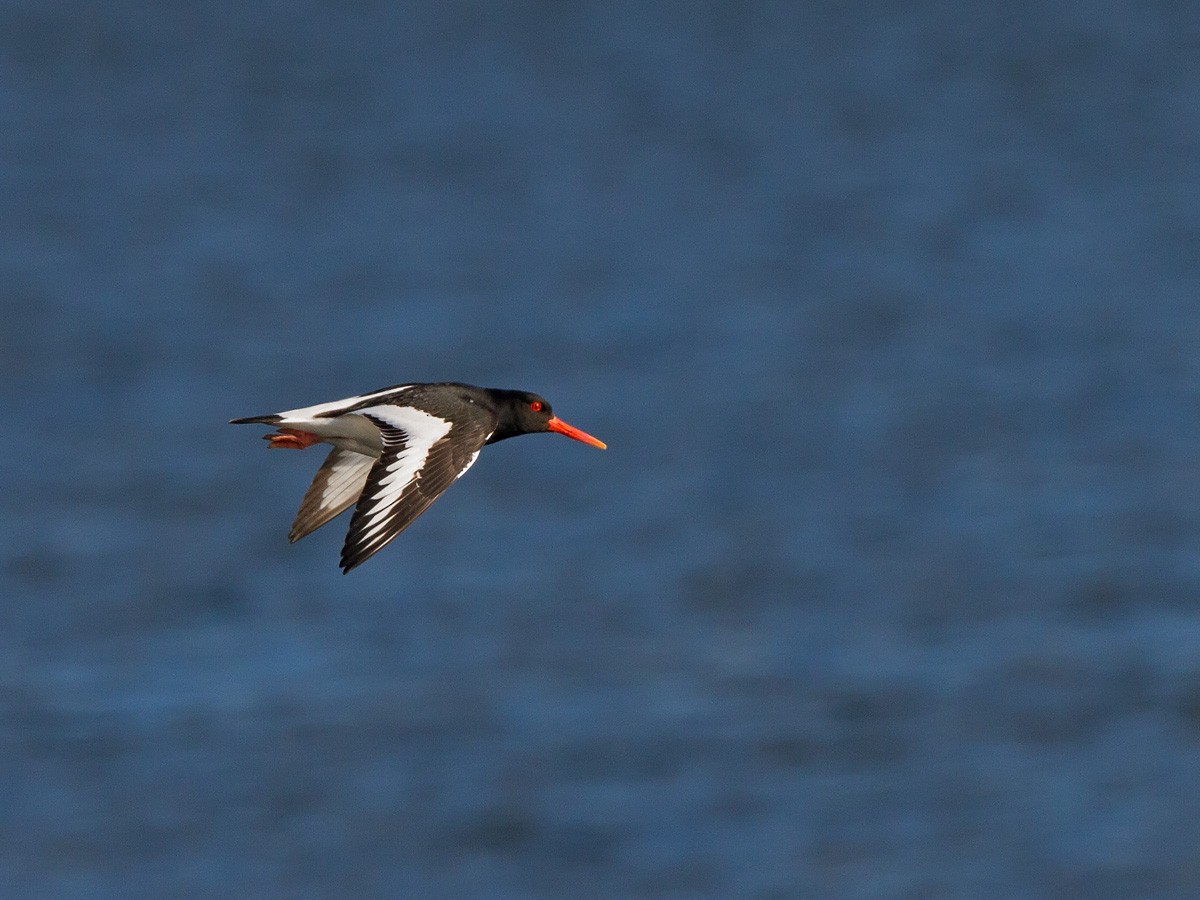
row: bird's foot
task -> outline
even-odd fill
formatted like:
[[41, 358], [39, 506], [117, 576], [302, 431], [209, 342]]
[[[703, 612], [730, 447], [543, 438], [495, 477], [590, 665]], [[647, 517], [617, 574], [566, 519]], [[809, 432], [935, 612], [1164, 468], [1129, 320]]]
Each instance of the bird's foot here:
[[280, 428], [278, 433], [264, 435], [263, 438], [269, 442], [269, 449], [305, 449], [320, 441], [319, 437], [312, 433], [300, 430], [287, 428]]

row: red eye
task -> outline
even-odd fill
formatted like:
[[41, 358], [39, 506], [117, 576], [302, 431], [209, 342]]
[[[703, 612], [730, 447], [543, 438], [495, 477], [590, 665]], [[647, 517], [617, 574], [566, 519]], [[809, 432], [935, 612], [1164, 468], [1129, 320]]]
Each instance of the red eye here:
[[530, 404], [530, 409], [535, 412], [541, 411], [544, 405], [539, 401], [534, 400]]

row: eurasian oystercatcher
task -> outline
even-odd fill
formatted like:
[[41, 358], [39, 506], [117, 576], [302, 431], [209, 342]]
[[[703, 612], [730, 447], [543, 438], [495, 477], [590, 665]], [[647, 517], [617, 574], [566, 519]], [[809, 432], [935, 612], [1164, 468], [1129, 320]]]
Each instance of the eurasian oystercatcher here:
[[271, 414], [231, 420], [231, 424], [263, 424], [278, 427], [278, 432], [263, 436], [272, 449], [303, 449], [321, 442], [334, 446], [305, 494], [288, 537], [294, 543], [356, 503], [339, 563], [344, 573], [351, 571], [396, 537], [474, 463], [484, 445], [527, 433], [556, 432], [604, 450], [606, 444], [554, 416], [550, 404], [536, 393], [484, 388], [458, 383], [404, 384], [349, 398]]

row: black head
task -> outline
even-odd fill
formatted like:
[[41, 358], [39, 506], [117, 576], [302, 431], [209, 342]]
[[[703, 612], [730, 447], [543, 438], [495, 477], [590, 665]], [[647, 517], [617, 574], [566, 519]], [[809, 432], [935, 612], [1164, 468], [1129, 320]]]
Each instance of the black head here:
[[556, 417], [549, 403], [541, 396], [530, 392], [510, 391], [497, 391], [499, 398], [498, 408], [499, 422], [489, 443], [522, 434], [548, 432], [560, 433], [600, 449], [607, 449], [604, 443]]

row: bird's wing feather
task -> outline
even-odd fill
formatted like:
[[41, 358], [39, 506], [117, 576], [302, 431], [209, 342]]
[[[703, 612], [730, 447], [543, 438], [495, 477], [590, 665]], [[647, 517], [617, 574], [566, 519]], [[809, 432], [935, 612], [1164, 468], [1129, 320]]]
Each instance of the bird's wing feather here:
[[375, 462], [374, 457], [335, 447], [316, 474], [303, 499], [289, 533], [289, 541], [294, 542], [307, 535], [337, 516], [358, 499]]
[[412, 406], [385, 404], [354, 410], [379, 428], [383, 443], [383, 452], [370, 471], [354, 512], [341, 556], [341, 567], [345, 573], [360, 564], [388, 543], [407, 527], [472, 464], [495, 425], [494, 415], [474, 407], [458, 410], [446, 419]]

